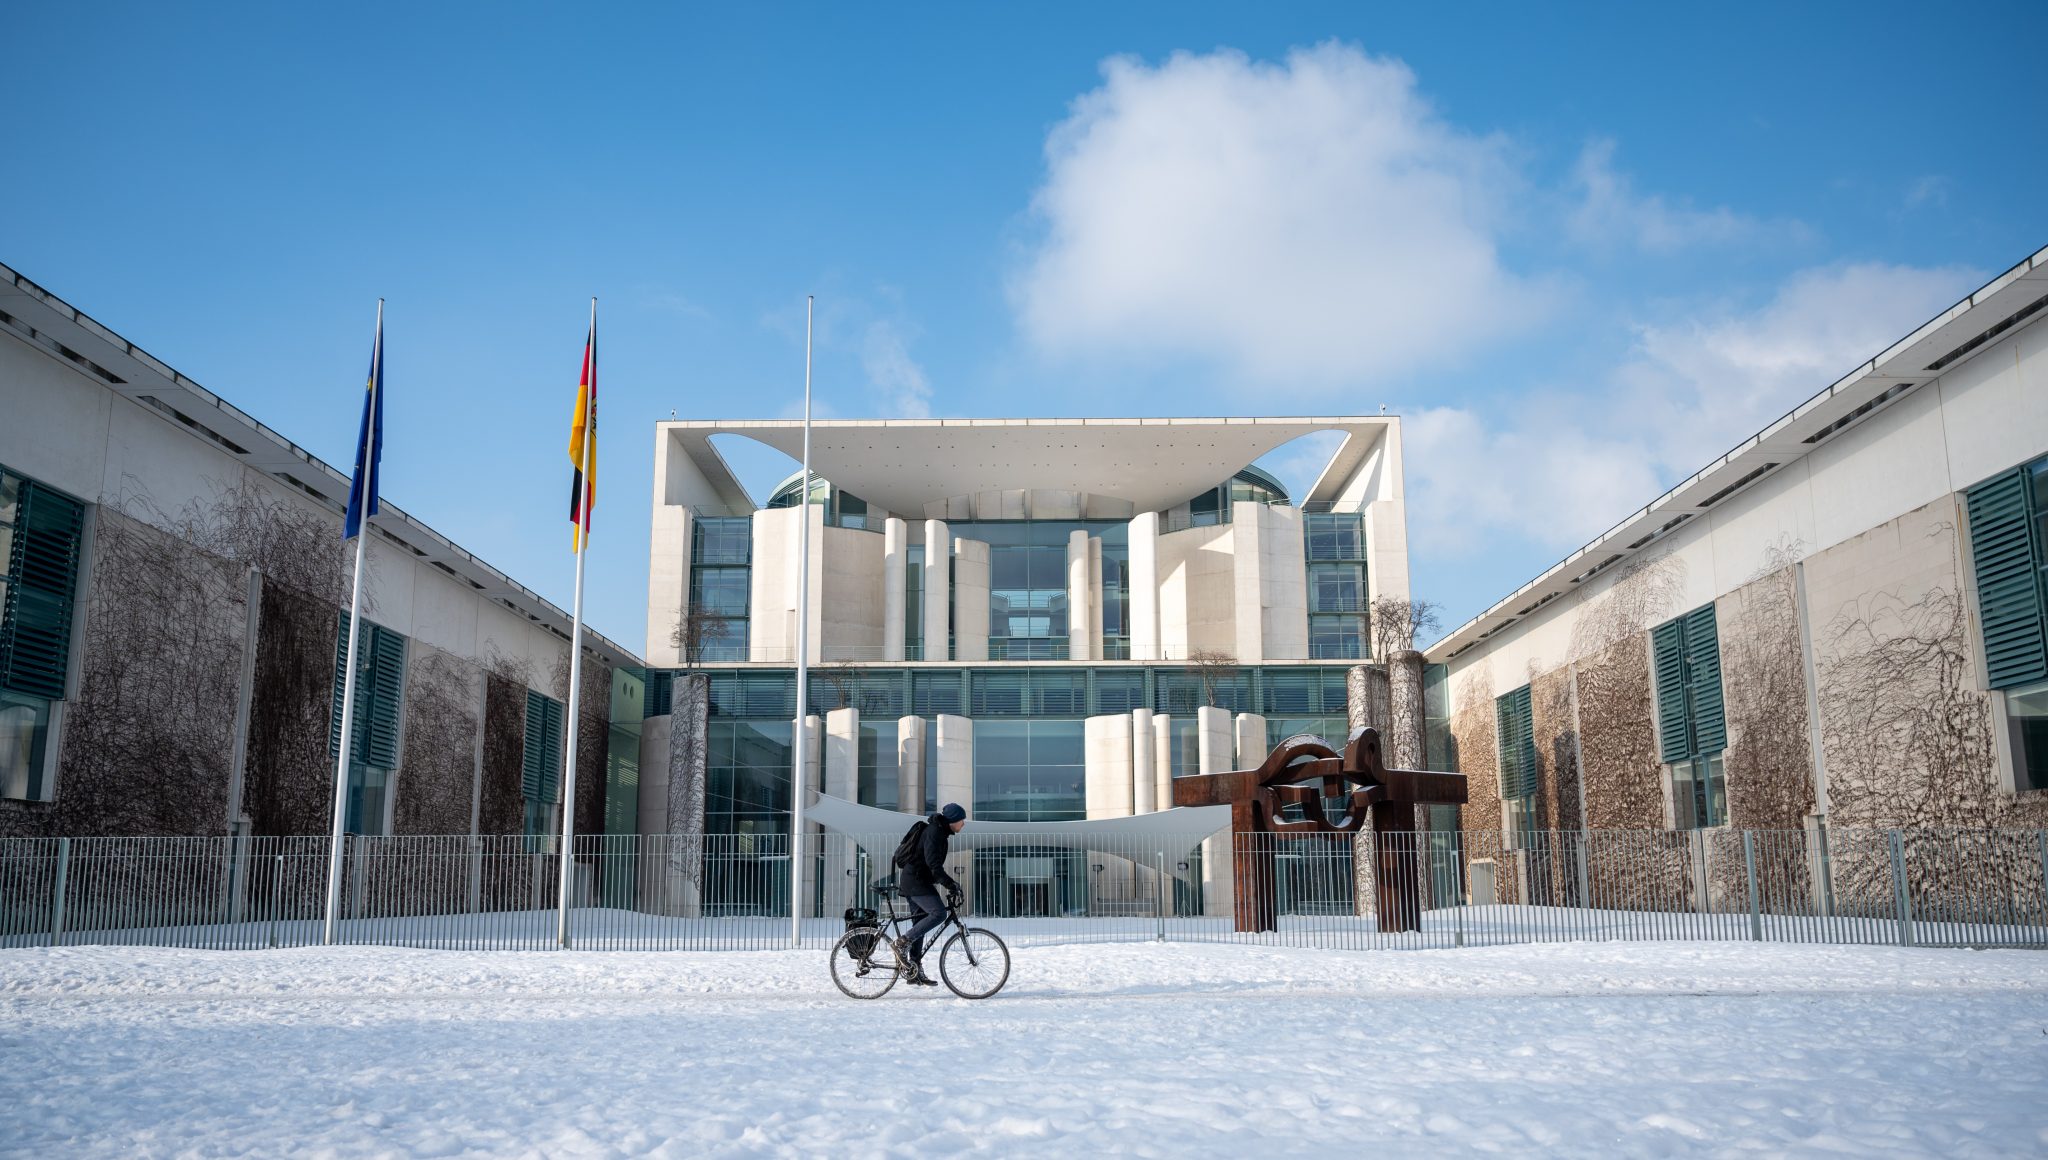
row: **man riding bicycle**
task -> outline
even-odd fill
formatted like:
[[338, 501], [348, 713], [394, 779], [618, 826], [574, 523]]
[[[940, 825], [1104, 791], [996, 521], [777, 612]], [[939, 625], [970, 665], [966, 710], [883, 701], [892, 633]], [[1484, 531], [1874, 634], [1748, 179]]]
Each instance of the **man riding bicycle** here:
[[[926, 975], [921, 963], [924, 937], [944, 922], [948, 906], [957, 909], [964, 900], [964, 891], [945, 868], [951, 836], [965, 826], [966, 811], [956, 803], [949, 803], [907, 832], [896, 859], [900, 893], [916, 913], [917, 921], [894, 946], [900, 960], [909, 966], [907, 981], [915, 985], [936, 986], [938, 981]], [[946, 907], [941, 904], [937, 888], [942, 885], [948, 890]]]

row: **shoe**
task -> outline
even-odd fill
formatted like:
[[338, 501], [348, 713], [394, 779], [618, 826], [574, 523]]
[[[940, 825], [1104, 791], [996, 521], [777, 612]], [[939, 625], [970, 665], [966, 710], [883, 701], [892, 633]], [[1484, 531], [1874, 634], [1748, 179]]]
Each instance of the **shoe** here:
[[908, 946], [907, 937], [897, 937], [890, 941], [898, 964], [914, 964], [916, 960]]
[[907, 982], [913, 985], [935, 987], [939, 985], [937, 980], [930, 977], [923, 970], [921, 964], [913, 963]]

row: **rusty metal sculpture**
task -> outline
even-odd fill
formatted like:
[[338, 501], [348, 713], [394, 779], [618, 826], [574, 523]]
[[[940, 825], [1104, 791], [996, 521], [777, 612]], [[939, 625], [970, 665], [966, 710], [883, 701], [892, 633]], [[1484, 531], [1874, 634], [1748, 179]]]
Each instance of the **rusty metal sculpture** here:
[[[1303, 734], [1281, 742], [1256, 769], [1175, 778], [1174, 806], [1228, 805], [1232, 807], [1235, 930], [1251, 932], [1276, 930], [1275, 840], [1360, 834], [1369, 820], [1374, 839], [1378, 925], [1383, 933], [1420, 929], [1420, 852], [1413, 840], [1417, 804], [1463, 804], [1468, 800], [1465, 777], [1454, 773], [1385, 769], [1379, 732], [1369, 727], [1354, 730], [1341, 753], [1320, 738]], [[1344, 801], [1343, 815], [1331, 818], [1324, 802]]]

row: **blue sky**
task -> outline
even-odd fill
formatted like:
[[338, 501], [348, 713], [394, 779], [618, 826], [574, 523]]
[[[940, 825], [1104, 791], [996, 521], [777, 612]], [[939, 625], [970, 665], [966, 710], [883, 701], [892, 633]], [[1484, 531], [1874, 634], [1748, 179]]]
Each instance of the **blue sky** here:
[[[0, 194], [0, 258], [335, 464], [349, 458], [375, 298], [388, 298], [386, 496], [562, 605], [570, 596], [564, 444], [589, 295], [602, 298], [604, 426], [588, 617], [610, 637], [642, 647], [653, 420], [794, 415], [801, 389], [803, 295], [818, 295], [817, 403], [838, 416], [1400, 412], [1406, 419], [1414, 586], [1456, 624], [2048, 239], [2048, 137], [2038, 76], [2048, 5], [1405, 6], [1156, 4], [572, 8], [516, 4], [209, 7], [36, 5], [13, 14], [0, 54], [14, 113]], [[1292, 448], [1270, 464], [1303, 485], [1317, 449]], [[757, 491], [784, 466], [757, 454], [740, 462]]]

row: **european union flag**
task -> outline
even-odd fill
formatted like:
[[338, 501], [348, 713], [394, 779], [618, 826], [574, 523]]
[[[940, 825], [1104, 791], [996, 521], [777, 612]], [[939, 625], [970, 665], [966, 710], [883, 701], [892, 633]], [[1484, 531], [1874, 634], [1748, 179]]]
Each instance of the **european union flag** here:
[[365, 515], [375, 516], [379, 511], [378, 492], [379, 464], [382, 448], [382, 302], [380, 298], [376, 331], [354, 464], [354, 471], [345, 519], [344, 540], [353, 538], [360, 532]]

